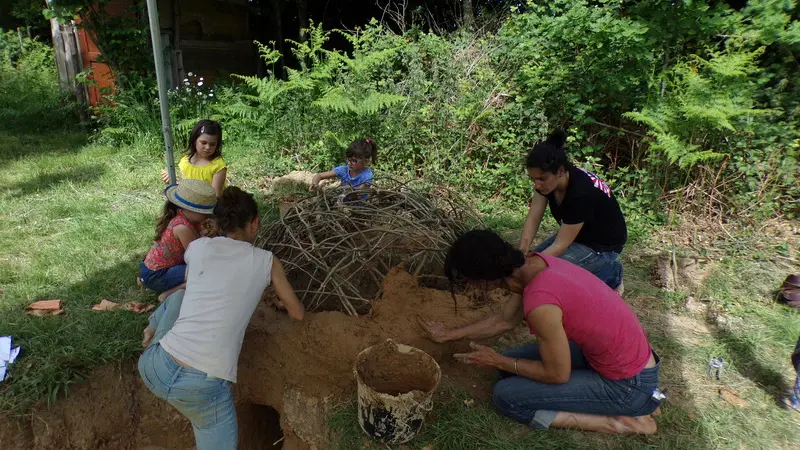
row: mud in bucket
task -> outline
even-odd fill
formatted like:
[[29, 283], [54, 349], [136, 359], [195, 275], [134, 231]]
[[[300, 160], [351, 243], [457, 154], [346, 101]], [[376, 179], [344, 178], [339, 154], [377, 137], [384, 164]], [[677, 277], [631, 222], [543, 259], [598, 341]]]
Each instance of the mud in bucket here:
[[365, 349], [357, 356], [354, 370], [357, 381], [358, 397], [358, 420], [363, 431], [375, 440], [389, 444], [401, 444], [410, 441], [421, 429], [425, 416], [433, 407], [432, 395], [440, 383], [441, 369], [435, 360], [428, 354], [414, 347], [396, 343], [390, 339], [383, 343]]

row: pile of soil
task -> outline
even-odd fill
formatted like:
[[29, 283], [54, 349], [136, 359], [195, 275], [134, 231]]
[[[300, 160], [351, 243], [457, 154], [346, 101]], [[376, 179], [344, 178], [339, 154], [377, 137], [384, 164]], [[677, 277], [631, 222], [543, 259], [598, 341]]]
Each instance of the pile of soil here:
[[[497, 293], [479, 307], [472, 307], [469, 298], [460, 296], [457, 316], [449, 292], [420, 287], [413, 276], [394, 268], [384, 281], [382, 299], [374, 301], [370, 313], [362, 316], [351, 316], [335, 311], [310, 313], [299, 323], [263, 303], [257, 310], [246, 335], [239, 364], [238, 382], [234, 387], [242, 448], [324, 449], [329, 447], [326, 417], [340, 398], [354, 396], [356, 389], [353, 367], [359, 351], [389, 339], [421, 349], [437, 360], [443, 371], [442, 383], [473, 390], [476, 396], [487, 396], [492, 386], [484, 375], [454, 361], [451, 354], [470, 350], [467, 342], [438, 344], [426, 338], [416, 319], [419, 314], [452, 327], [471, 322], [497, 308], [498, 303], [506, 300]], [[0, 417], [0, 440], [3, 449], [38, 450], [73, 449], [188, 449], [194, 446], [190, 423], [170, 406], [150, 393], [139, 379], [134, 361], [98, 369], [85, 383], [74, 387], [70, 396], [50, 407], [43, 406], [34, 411], [32, 416], [19, 423]]]

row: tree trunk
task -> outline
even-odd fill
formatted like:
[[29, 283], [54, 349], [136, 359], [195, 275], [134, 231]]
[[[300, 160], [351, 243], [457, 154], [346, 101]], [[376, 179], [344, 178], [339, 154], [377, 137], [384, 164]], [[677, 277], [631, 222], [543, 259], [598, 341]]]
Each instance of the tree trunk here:
[[307, 0], [296, 0], [296, 5], [298, 16], [298, 20], [300, 29], [299, 38], [300, 42], [306, 41], [308, 34], [307, 30], [309, 26], [308, 9], [308, 4]]
[[472, 0], [463, 0], [463, 26], [468, 29], [472, 29], [474, 25], [475, 20]]

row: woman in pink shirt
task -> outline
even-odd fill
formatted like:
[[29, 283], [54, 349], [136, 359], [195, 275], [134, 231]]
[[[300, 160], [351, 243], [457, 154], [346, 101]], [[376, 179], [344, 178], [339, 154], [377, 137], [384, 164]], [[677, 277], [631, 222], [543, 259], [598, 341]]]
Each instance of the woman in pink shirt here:
[[526, 256], [490, 230], [474, 230], [463, 235], [449, 248], [444, 269], [452, 285], [460, 278], [492, 287], [506, 288], [517, 295], [499, 313], [463, 327], [450, 329], [439, 323], [425, 321], [421, 323], [435, 342], [444, 342], [463, 339], [483, 339], [499, 335], [514, 328], [524, 319], [538, 342], [511, 349], [501, 354], [488, 347], [472, 343], [473, 352], [453, 355], [464, 363], [500, 369], [502, 379], [493, 388], [493, 403], [501, 414], [534, 428], [569, 428], [619, 434], [653, 434], [658, 428], [650, 414], [656, 411], [662, 396], [658, 389], [660, 363], [635, 315], [626, 302], [602, 281], [583, 268], [553, 256], [537, 253]]

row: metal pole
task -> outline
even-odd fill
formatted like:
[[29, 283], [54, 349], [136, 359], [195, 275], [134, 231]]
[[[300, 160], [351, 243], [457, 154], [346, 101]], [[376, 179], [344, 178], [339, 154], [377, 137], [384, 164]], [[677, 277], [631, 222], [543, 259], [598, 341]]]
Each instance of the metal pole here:
[[156, 0], [146, 0], [149, 20], [150, 30], [159, 95], [161, 116], [166, 155], [167, 169], [169, 176], [170, 184], [176, 183], [176, 179], [173, 152], [173, 143], [168, 101], [166, 80], [164, 70], [163, 52], [161, 46], [161, 39], [159, 19], [159, 13]]

